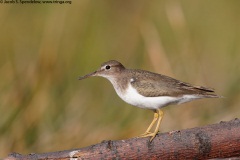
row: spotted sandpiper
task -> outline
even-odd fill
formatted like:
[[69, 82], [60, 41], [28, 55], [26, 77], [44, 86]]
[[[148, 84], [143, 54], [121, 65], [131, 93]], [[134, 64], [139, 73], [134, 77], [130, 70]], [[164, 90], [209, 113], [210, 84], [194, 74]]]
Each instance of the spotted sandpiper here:
[[[128, 69], [124, 67], [121, 63], [115, 60], [110, 60], [110, 61], [103, 63], [97, 71], [78, 78], [80, 80], [94, 76], [98, 76], [103, 77], [109, 80], [112, 84], [116, 92], [121, 99], [128, 103], [132, 105], [140, 108], [153, 110], [154, 114], [154, 117], [151, 123], [145, 132], [138, 137], [150, 137], [150, 143], [154, 138], [159, 130], [161, 121], [163, 116], [163, 112], [160, 109], [171, 104], [180, 104], [194, 100], [198, 99], [207, 98], [220, 98], [221, 96], [216, 95], [213, 89], [200, 86], [195, 86], [175, 79], [164, 75], [151, 72], [143, 70], [135, 69]], [[154, 132], [150, 131], [153, 126], [157, 122]]]

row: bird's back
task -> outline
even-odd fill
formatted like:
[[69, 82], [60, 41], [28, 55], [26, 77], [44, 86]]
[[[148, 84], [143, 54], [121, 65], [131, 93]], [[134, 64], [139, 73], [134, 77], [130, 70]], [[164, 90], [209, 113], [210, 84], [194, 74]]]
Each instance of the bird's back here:
[[205, 87], [199, 86], [195, 86], [188, 83], [186, 83], [164, 75], [151, 72], [142, 70], [132, 70], [130, 69], [126, 72], [131, 72], [132, 78], [131, 85], [135, 88], [136, 88], [138, 92], [142, 95], [146, 97], [170, 96], [175, 96], [192, 95], [196, 95], [203, 96], [203, 98], [215, 98], [219, 97], [219, 96], [215, 94], [213, 89]]

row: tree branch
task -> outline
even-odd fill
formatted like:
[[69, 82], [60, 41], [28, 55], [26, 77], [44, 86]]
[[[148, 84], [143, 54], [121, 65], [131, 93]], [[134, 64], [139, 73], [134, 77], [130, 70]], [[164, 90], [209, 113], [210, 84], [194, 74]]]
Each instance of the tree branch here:
[[149, 143], [149, 138], [133, 138], [125, 140], [110, 141], [112, 140], [102, 141], [101, 143], [90, 146], [83, 148], [47, 153], [36, 154], [22, 155], [17, 153], [13, 153], [8, 156], [5, 160], [19, 160], [42, 159], [55, 159], [62, 160], [71, 158], [72, 160], [83, 159], [152, 159], [204, 159], [217, 158], [240, 157], [240, 119], [235, 119], [228, 122], [222, 122], [202, 127], [195, 128], [178, 131], [174, 131], [169, 133], [161, 133], [156, 136], [152, 143]]

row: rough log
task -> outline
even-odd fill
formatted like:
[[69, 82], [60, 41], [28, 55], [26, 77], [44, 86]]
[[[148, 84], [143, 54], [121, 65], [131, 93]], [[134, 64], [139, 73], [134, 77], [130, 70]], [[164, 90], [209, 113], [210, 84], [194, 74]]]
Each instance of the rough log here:
[[170, 159], [216, 159], [234, 157], [237, 159], [240, 157], [240, 119], [236, 119], [226, 122], [222, 122], [202, 127], [188, 129], [166, 133], [162, 133], [158, 134], [154, 140], [149, 144], [149, 138], [133, 138], [125, 140], [118, 140], [114, 141], [108, 140], [102, 141], [101, 143], [90, 146], [84, 148], [61, 151], [48, 153], [44, 153], [38, 154], [32, 153], [28, 155], [23, 155], [16, 153], [9, 154], [6, 160], [19, 160], [42, 159], [53, 159], [62, 160], [69, 159], [73, 160], [82, 159], [86, 160], [89, 159], [165, 159], [163, 160]]

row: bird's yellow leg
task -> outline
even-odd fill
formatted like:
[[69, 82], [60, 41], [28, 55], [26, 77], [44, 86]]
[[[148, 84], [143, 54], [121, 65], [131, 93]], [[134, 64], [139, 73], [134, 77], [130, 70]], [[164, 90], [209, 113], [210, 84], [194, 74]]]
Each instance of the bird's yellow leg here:
[[138, 137], [146, 137], [150, 134], [152, 133], [150, 131], [153, 126], [158, 119], [159, 118], [159, 114], [155, 111], [154, 113], [154, 117], [151, 123], [145, 132], [145, 133], [142, 134]]
[[159, 117], [158, 120], [157, 125], [155, 129], [154, 133], [152, 133], [152, 135], [150, 136], [152, 136], [150, 140], [150, 142], [154, 139], [156, 135], [159, 131], [160, 125], [164, 114], [162, 110], [158, 109], [157, 112]]

